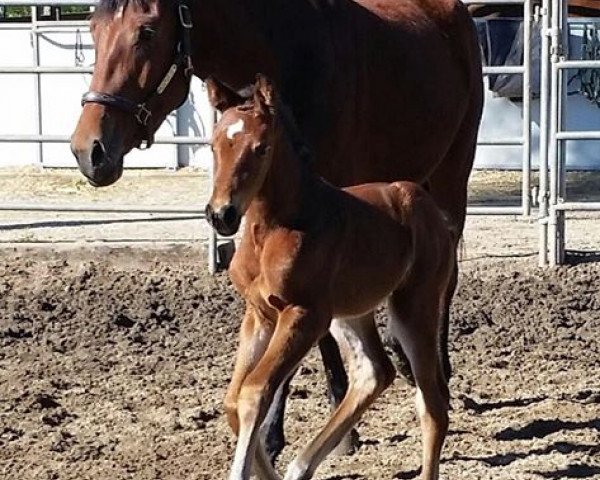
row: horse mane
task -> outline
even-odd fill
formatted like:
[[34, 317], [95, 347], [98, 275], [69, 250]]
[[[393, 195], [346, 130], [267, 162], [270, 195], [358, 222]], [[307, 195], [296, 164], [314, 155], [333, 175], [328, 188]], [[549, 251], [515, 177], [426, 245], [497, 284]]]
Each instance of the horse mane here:
[[99, 0], [97, 6], [96, 13], [100, 15], [114, 13], [121, 8], [126, 8], [130, 2], [134, 3], [139, 7], [145, 9], [149, 7], [149, 0]]
[[[308, 165], [312, 164], [314, 159], [314, 155], [312, 151], [306, 143], [298, 125], [292, 112], [285, 102], [284, 103], [278, 95], [275, 98], [275, 105], [269, 108], [270, 114], [276, 119], [283, 129], [286, 139], [290, 144], [294, 153], [297, 155], [302, 162]], [[237, 111], [247, 113], [254, 110], [254, 99], [250, 98], [245, 102], [235, 107]]]
[[287, 139], [291, 146], [293, 151], [299, 158], [301, 162], [307, 165], [311, 165], [315, 159], [312, 151], [307, 144], [296, 121], [291, 109], [277, 94], [275, 100], [275, 106], [271, 109], [271, 113], [280, 121]]

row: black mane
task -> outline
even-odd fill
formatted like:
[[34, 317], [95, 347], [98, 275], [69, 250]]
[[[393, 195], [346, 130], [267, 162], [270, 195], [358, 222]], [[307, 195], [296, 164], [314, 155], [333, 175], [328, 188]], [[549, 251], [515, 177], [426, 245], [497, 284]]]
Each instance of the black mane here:
[[305, 164], [312, 165], [314, 161], [313, 152], [307, 144], [299, 128], [291, 109], [279, 98], [276, 99], [276, 113], [281, 123], [294, 152], [298, 155], [299, 159]]

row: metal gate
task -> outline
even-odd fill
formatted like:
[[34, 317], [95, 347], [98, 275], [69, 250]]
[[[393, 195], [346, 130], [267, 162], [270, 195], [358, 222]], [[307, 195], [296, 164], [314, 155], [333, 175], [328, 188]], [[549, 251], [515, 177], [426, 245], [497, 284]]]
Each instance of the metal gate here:
[[566, 125], [567, 83], [565, 74], [571, 69], [600, 69], [600, 60], [569, 60], [569, 32], [567, 0], [544, 0], [543, 7], [545, 49], [542, 56], [543, 62], [542, 78], [550, 76], [546, 81], [546, 87], [542, 92], [545, 98], [545, 108], [542, 112], [545, 118], [543, 126], [547, 136], [545, 146], [547, 155], [543, 157], [546, 161], [544, 172], [548, 172], [545, 179], [544, 202], [540, 202], [540, 264], [555, 266], [565, 262], [565, 211], [600, 211], [600, 202], [568, 202], [566, 196], [566, 141], [600, 140], [600, 131], [568, 131]]

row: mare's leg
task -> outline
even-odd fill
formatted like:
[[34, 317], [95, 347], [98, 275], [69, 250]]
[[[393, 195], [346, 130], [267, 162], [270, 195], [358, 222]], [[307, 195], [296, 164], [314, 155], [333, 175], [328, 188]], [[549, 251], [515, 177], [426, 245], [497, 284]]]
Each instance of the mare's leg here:
[[[328, 392], [331, 405], [335, 408], [340, 404], [346, 393], [348, 386], [347, 376], [338, 346], [331, 334], [327, 333], [319, 342], [319, 347], [323, 362], [328, 386]], [[285, 445], [283, 426], [284, 420], [284, 413], [292, 375], [283, 385], [273, 401], [273, 405], [264, 421], [264, 428], [266, 435], [265, 448], [272, 464], [274, 464]], [[340, 453], [350, 452], [354, 449], [358, 435], [354, 430], [341, 441], [338, 449]]]
[[[467, 110], [453, 143], [445, 156], [428, 180], [428, 189], [438, 205], [448, 216], [453, 226], [455, 233], [456, 249], [463, 233], [466, 216], [468, 181], [473, 165], [483, 102], [483, 93], [481, 84], [473, 85], [473, 91], [469, 98], [471, 102]], [[443, 313], [443, 332], [440, 343], [443, 355], [445, 377], [448, 382], [451, 376], [451, 365], [448, 353], [448, 345], [451, 302], [457, 285], [458, 273], [458, 264], [455, 256], [455, 264], [446, 296]], [[479, 80], [479, 68], [475, 60], [475, 81]]]
[[[340, 351], [340, 348], [333, 336], [329, 332], [319, 343], [319, 348], [323, 363], [327, 381], [330, 404], [334, 412], [337, 409], [346, 395], [348, 388], [348, 379]], [[353, 453], [358, 447], [359, 437], [358, 432], [353, 428], [340, 440], [333, 453], [339, 455], [344, 455]]]
[[393, 293], [388, 302], [390, 318], [390, 328], [401, 344], [410, 362], [417, 388], [416, 397], [416, 406], [421, 425], [422, 435], [422, 480], [434, 480], [438, 479], [440, 457], [448, 426], [449, 395], [440, 348], [440, 342], [443, 336], [442, 326], [443, 292], [436, 294], [434, 285], [426, 289], [411, 288]]
[[239, 434], [231, 473], [230, 480], [249, 480], [252, 461], [256, 454], [256, 468], [261, 478], [270, 480], [279, 478], [270, 465], [262, 447], [262, 442], [259, 435], [261, 427], [277, 391], [281, 385], [293, 372], [309, 350], [327, 330], [330, 318], [327, 312], [295, 306], [289, 306], [280, 313], [275, 330], [266, 351], [254, 369], [247, 376], [241, 386], [237, 399], [237, 410], [239, 422]]
[[330, 330], [340, 346], [349, 365], [350, 383], [347, 394], [324, 428], [310, 444], [290, 465], [284, 480], [302, 480], [311, 479], [318, 466], [348, 432], [372, 402], [392, 383], [395, 376], [395, 370], [386, 354], [376, 329], [372, 312], [366, 316], [342, 321], [338, 319], [333, 320]]
[[289, 386], [294, 374], [292, 374], [280, 387], [276, 393], [272, 405], [267, 414], [263, 423], [263, 427], [265, 443], [265, 450], [271, 464], [274, 465], [278, 457], [285, 445], [285, 438], [283, 425], [287, 398], [290, 390]]

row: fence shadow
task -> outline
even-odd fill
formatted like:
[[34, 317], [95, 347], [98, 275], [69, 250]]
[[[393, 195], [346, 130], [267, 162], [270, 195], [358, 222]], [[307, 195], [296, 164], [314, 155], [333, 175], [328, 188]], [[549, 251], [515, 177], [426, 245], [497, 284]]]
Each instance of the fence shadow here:
[[565, 250], [565, 260], [566, 264], [574, 266], [579, 264], [600, 262], [600, 251], [573, 250]]
[[556, 419], [548, 420], [535, 420], [523, 427], [515, 429], [510, 427], [499, 432], [494, 435], [495, 439], [500, 441], [527, 440], [537, 438], [543, 438], [553, 433], [563, 430], [571, 431], [583, 429], [594, 429], [600, 432], [600, 418], [592, 420], [584, 421], [564, 421]]
[[600, 467], [586, 464], [573, 464], [563, 469], [552, 471], [538, 471], [530, 472], [536, 474], [548, 479], [564, 479], [587, 478], [597, 478], [600, 473]]
[[108, 225], [115, 224], [126, 224], [146, 222], [151, 222], [153, 223], [171, 221], [181, 221], [203, 219], [204, 215], [194, 214], [181, 214], [183, 215], [165, 216], [152, 216], [132, 218], [105, 219], [81, 220], [63, 220], [41, 221], [33, 221], [25, 223], [5, 224], [0, 224], [0, 231], [31, 230], [41, 228], [81, 227], [86, 226]]

